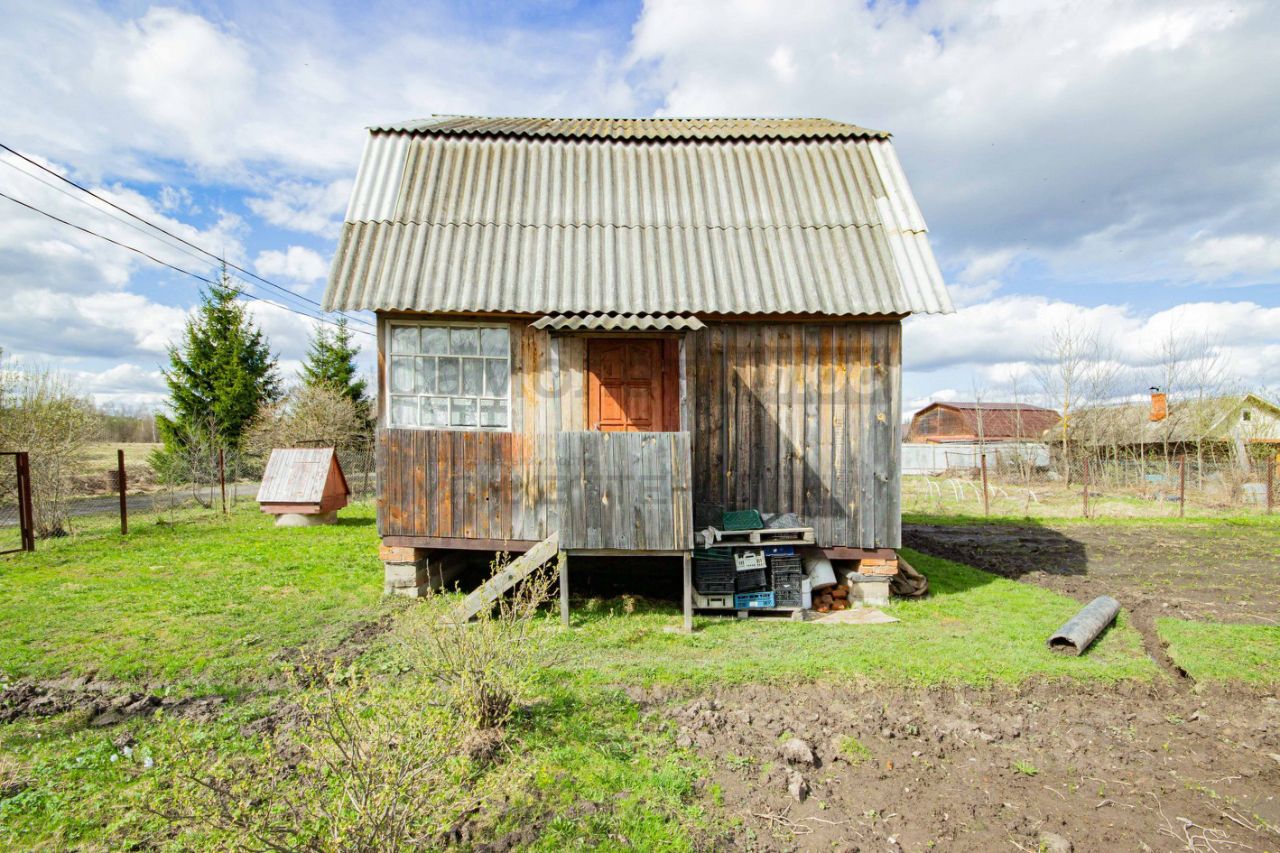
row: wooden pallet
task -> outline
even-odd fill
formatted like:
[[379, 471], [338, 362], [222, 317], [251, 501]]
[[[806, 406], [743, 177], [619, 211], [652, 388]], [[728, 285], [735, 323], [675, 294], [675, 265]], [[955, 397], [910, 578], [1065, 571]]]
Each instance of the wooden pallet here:
[[813, 528], [768, 528], [752, 530], [730, 531], [710, 527], [700, 533], [704, 547], [755, 547], [789, 545], [810, 546], [816, 543]]

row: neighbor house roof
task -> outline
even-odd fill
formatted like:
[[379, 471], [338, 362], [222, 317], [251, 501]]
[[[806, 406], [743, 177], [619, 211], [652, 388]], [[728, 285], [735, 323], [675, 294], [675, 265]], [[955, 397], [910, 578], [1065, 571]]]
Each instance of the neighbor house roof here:
[[326, 485], [331, 469], [341, 481], [344, 492], [350, 493], [340, 465], [335, 464], [335, 452], [333, 448], [302, 448], [278, 449], [272, 451], [267, 463], [256, 500], [260, 503], [318, 503], [323, 499]]
[[[1151, 405], [1148, 401], [1118, 405], [1096, 406], [1071, 414], [1067, 427], [1074, 439], [1090, 445], [1127, 445], [1221, 441], [1275, 441], [1280, 439], [1280, 408], [1255, 393], [1194, 399], [1175, 397], [1167, 401], [1167, 416], [1161, 421], [1150, 421]], [[1060, 438], [1062, 433], [1054, 429], [1054, 434]]]
[[952, 310], [921, 216], [886, 133], [821, 119], [527, 119], [442, 116], [371, 129], [329, 279], [324, 305], [340, 309], [581, 314], [755, 314], [894, 315]]
[[980, 436], [991, 439], [1006, 438], [1039, 438], [1043, 432], [1056, 424], [1061, 417], [1055, 410], [1038, 406], [1020, 403], [990, 402], [943, 402], [939, 401], [925, 406], [912, 417], [913, 422], [930, 412], [941, 408], [954, 412], [959, 429], [949, 434], [958, 437]]

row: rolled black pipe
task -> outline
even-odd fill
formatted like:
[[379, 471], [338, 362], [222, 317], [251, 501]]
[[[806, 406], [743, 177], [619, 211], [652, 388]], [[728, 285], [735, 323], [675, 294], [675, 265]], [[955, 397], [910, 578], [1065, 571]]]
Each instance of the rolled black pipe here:
[[1050, 649], [1056, 652], [1076, 656], [1082, 654], [1094, 641], [1097, 637], [1116, 617], [1121, 606], [1113, 597], [1103, 595], [1096, 598], [1083, 608], [1048, 639], [1047, 644]]

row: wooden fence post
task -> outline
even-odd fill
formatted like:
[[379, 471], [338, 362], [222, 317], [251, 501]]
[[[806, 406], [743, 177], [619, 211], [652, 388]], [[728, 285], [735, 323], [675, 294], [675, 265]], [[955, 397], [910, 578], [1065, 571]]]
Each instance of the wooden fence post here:
[[1089, 518], [1089, 504], [1090, 470], [1089, 459], [1086, 455], [1083, 459], [1083, 517]]
[[117, 449], [117, 479], [119, 498], [120, 527], [122, 535], [128, 535], [128, 522], [126, 469], [123, 449]]
[[1186, 474], [1186, 458], [1185, 453], [1180, 456], [1179, 469], [1179, 517], [1185, 517]]
[[227, 507], [225, 473], [224, 450], [219, 447], [218, 454], [218, 469], [221, 494], [221, 498], [222, 514], [227, 515]]
[[983, 488], [983, 500], [984, 516], [989, 515], [989, 497], [988, 482], [987, 459], [985, 452], [985, 448], [980, 447], [980, 465]]
[[16, 460], [22, 548], [29, 552], [35, 552], [34, 512], [32, 498], [29, 452], [22, 451], [17, 454]]
[[1277, 460], [1280, 460], [1280, 453], [1275, 457], [1269, 457], [1266, 462], [1267, 468], [1266, 501], [1266, 512], [1268, 515], [1272, 514], [1275, 500], [1274, 496], [1275, 490], [1274, 482]]

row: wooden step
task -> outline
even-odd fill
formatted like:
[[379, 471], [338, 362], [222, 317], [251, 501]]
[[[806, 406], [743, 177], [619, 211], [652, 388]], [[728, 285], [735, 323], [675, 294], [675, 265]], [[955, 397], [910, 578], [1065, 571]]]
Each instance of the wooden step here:
[[559, 536], [557, 531], [535, 545], [475, 590], [449, 614], [447, 621], [456, 624], [467, 622], [536, 570], [559, 555]]

